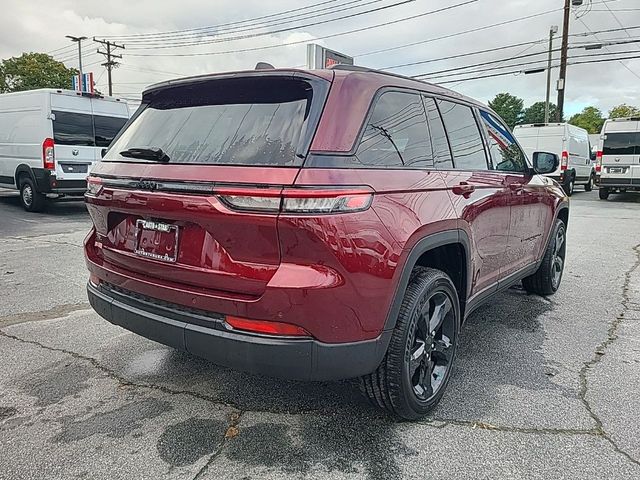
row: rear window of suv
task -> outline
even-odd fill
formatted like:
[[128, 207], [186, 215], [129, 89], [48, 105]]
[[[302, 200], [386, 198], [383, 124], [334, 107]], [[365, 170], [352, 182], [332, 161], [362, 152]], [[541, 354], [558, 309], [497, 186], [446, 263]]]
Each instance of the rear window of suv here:
[[603, 155], [636, 155], [640, 154], [640, 133], [632, 132], [625, 132], [621, 133], [607, 133], [603, 143]]
[[265, 76], [212, 80], [169, 87], [147, 94], [137, 117], [115, 142], [105, 157], [104, 161], [140, 162], [140, 159], [124, 157], [118, 153], [131, 148], [160, 148], [169, 158], [169, 163], [260, 166], [299, 166], [303, 161], [299, 148], [310, 113], [313, 95], [312, 85], [306, 81], [289, 77], [273, 77]]

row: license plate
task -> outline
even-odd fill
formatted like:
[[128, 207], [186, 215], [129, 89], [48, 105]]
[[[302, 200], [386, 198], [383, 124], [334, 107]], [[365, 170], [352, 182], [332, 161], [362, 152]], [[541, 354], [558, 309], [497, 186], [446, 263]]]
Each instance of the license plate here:
[[625, 171], [625, 169], [621, 167], [611, 167], [613, 168], [609, 168], [609, 173], [624, 173]]
[[157, 221], [138, 219], [136, 225], [136, 233], [135, 248], [134, 252], [138, 255], [160, 261], [172, 263], [176, 262], [178, 250], [178, 239], [179, 231], [178, 226]]

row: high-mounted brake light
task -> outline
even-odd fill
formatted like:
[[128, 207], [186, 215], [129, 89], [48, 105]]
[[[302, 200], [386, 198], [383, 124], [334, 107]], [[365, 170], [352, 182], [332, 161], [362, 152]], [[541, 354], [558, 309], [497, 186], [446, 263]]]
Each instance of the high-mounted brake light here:
[[563, 151], [562, 154], [560, 167], [561, 171], [563, 171], [567, 170], [568, 167], [569, 155], [567, 151]]
[[603, 155], [602, 151], [597, 151], [596, 156], [596, 168], [595, 166], [596, 172], [601, 172], [602, 166], [602, 159]]
[[286, 336], [311, 336], [304, 328], [294, 325], [286, 323], [269, 321], [255, 320], [232, 316], [225, 316], [226, 323], [234, 329], [263, 334]]
[[54, 140], [51, 138], [46, 138], [43, 142], [42, 149], [42, 153], [43, 165], [45, 169], [51, 170], [55, 170]]
[[371, 204], [373, 197], [372, 191], [369, 187], [343, 188], [334, 189], [318, 187], [314, 188], [255, 189], [216, 189], [216, 193], [225, 204], [233, 209], [269, 213], [293, 213], [304, 214], [315, 213], [319, 214], [359, 212], [368, 209]]
[[86, 194], [88, 195], [97, 196], [100, 192], [103, 186], [102, 178], [91, 176], [87, 177], [87, 189]]

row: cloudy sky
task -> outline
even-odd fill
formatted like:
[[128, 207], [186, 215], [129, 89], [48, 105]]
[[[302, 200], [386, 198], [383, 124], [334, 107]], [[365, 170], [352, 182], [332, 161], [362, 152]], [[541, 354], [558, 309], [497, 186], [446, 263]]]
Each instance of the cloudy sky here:
[[[526, 104], [544, 100], [546, 81], [545, 73], [525, 75], [511, 72], [543, 66], [546, 58], [549, 26], [562, 24], [562, 0], [276, 0], [184, 0], [176, 1], [140, 0], [81, 1], [59, 0], [2, 0], [3, 14], [0, 18], [0, 59], [31, 51], [48, 52], [69, 66], [77, 67], [77, 51], [64, 35], [109, 38], [125, 45], [121, 67], [114, 71], [114, 94], [129, 98], [138, 98], [145, 85], [180, 76], [253, 68], [258, 61], [266, 61], [278, 67], [303, 66], [306, 60], [306, 42], [315, 42], [355, 57], [356, 64], [376, 68], [385, 68], [406, 75], [430, 74], [430, 80], [486, 102], [500, 92], [510, 92], [523, 98]], [[574, 10], [571, 17], [570, 63], [625, 57], [640, 57], [640, 0], [584, 0], [584, 6]], [[566, 113], [570, 115], [588, 105], [596, 105], [604, 111], [619, 103], [640, 104], [640, 59], [571, 65], [568, 71]], [[106, 92], [106, 75], [94, 42], [88, 40], [83, 43], [84, 71], [93, 71], [100, 90]], [[584, 50], [584, 44], [619, 42], [598, 50]], [[509, 75], [467, 80], [472, 77], [486, 77], [498, 73]], [[554, 86], [559, 72], [557, 68], [552, 70]], [[561, 39], [558, 33], [554, 47], [559, 48]], [[482, 50], [494, 51], [469, 55]]]

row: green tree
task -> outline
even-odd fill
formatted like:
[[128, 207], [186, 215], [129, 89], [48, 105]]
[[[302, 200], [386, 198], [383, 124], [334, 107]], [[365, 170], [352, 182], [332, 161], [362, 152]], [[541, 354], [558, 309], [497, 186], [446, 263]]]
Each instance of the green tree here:
[[42, 88], [71, 88], [72, 76], [77, 74], [77, 70], [68, 68], [61, 62], [56, 61], [49, 55], [42, 53], [24, 53], [19, 57], [14, 57], [3, 60], [0, 64], [0, 93], [14, 92]]
[[627, 117], [640, 116], [640, 109], [626, 104], [622, 104], [612, 108], [609, 113], [609, 117], [610, 119]]
[[[524, 110], [524, 113], [522, 119], [522, 123], [527, 124], [544, 123], [545, 119], [545, 102], [536, 102]], [[557, 109], [556, 105], [550, 102], [549, 113], [549, 122], [556, 122]]]
[[605, 120], [600, 109], [592, 106], [584, 108], [581, 112], [574, 115], [569, 119], [569, 123], [576, 126], [586, 129], [591, 134], [595, 134], [600, 133]]
[[515, 96], [508, 93], [499, 93], [493, 100], [488, 103], [489, 107], [493, 109], [505, 122], [511, 128], [518, 124], [522, 116], [524, 104], [523, 100]]

